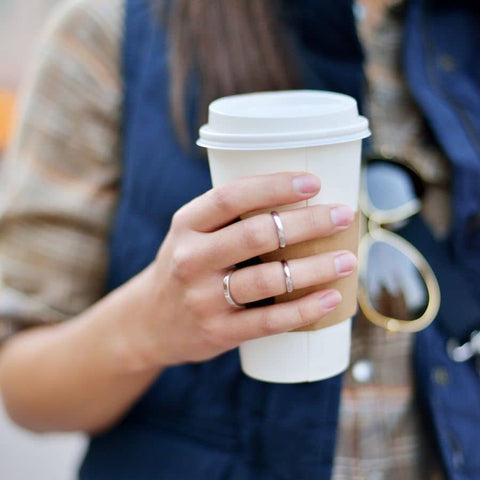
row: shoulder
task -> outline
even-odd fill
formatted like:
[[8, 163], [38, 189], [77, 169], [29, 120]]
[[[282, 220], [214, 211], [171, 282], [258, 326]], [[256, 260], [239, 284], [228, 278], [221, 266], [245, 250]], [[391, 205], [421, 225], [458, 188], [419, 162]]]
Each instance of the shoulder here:
[[46, 26], [44, 38], [47, 41], [70, 40], [77, 41], [87, 48], [93, 48], [98, 51], [111, 55], [119, 50], [123, 36], [123, 28], [126, 0], [68, 0], [63, 2], [55, 9]]
[[81, 30], [84, 26], [81, 22], [85, 20], [89, 20], [94, 22], [101, 28], [107, 30], [120, 21], [124, 15], [126, 7], [127, 0], [68, 0], [59, 4], [53, 11], [50, 21], [50, 25], [62, 29], [66, 28], [76, 30], [78, 26]]
[[[75, 132], [80, 144], [81, 132], [76, 131], [74, 123], [84, 125], [84, 134], [95, 137], [117, 140], [123, 95], [123, 84], [120, 51], [123, 40], [123, 21], [126, 0], [66, 0], [58, 4], [49, 18], [35, 48], [35, 55], [23, 82], [20, 98], [19, 125], [13, 146], [10, 150], [14, 155], [17, 142], [33, 141], [35, 132], [41, 128], [49, 142], [42, 141], [41, 146], [54, 141], [59, 142], [71, 137], [71, 131]], [[99, 156], [104, 157], [104, 147], [95, 142]], [[93, 144], [88, 140], [87, 145]]]
[[34, 118], [44, 110], [35, 107], [46, 100], [51, 103], [54, 113], [68, 110], [72, 117], [80, 116], [83, 110], [91, 110], [91, 106], [112, 118], [118, 116], [123, 91], [121, 61], [121, 47], [123, 43], [125, 6], [127, 0], [67, 0], [59, 3], [50, 16], [37, 43], [34, 59], [30, 66], [23, 84], [21, 110], [30, 109], [26, 120]]

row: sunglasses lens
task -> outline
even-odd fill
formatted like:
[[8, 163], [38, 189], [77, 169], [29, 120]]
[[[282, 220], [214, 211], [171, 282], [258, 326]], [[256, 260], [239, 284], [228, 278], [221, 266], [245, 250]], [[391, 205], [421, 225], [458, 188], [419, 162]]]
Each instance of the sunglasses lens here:
[[417, 268], [409, 258], [399, 250], [387, 243], [380, 241], [376, 241], [371, 244], [363, 271], [361, 275], [361, 279], [366, 288], [371, 306], [378, 312], [386, 316], [402, 320], [414, 320], [420, 318], [426, 310], [428, 302], [428, 294], [425, 282]]
[[370, 163], [365, 170], [365, 180], [368, 194], [370, 198], [370, 201], [375, 208], [383, 211], [396, 209], [418, 198], [412, 177], [406, 169], [398, 165], [391, 163], [378, 161]]

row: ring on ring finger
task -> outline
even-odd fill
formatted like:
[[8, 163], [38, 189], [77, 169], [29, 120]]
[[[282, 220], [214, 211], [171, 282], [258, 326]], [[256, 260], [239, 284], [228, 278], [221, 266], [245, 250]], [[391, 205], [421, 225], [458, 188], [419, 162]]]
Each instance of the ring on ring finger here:
[[[223, 290], [224, 296], [226, 300], [229, 305], [235, 308], [243, 308], [246, 306], [237, 302], [233, 297], [231, 290], [230, 281], [232, 276], [236, 269], [232, 269], [223, 277]], [[286, 293], [289, 293], [293, 292], [294, 288], [291, 272], [287, 260], [281, 261], [283, 274], [285, 283]]]
[[235, 308], [242, 308], [245, 306], [242, 304], [240, 304], [235, 301], [231, 293], [230, 288], [230, 280], [232, 275], [235, 271], [235, 269], [232, 269], [224, 276], [223, 281], [223, 288], [224, 296], [226, 300], [229, 305]]
[[283, 259], [282, 263], [283, 273], [284, 271], [286, 289], [287, 293], [289, 293], [293, 292], [294, 288], [290, 269], [287, 261]]

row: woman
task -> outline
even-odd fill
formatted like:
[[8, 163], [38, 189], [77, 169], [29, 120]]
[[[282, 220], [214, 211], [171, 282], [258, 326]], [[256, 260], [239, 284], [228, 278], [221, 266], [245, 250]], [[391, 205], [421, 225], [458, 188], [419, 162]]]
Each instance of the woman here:
[[[150, 2], [143, 0], [79, 0], [67, 3], [52, 24], [25, 99], [20, 131], [9, 157], [2, 208], [3, 323], [14, 332], [29, 324], [54, 323], [16, 335], [3, 346], [0, 358], [0, 384], [7, 409], [16, 422], [36, 431], [83, 430], [94, 435], [79, 478], [271, 479], [278, 478], [326, 479], [331, 477], [341, 378], [311, 384], [275, 385], [253, 381], [240, 372], [234, 347], [246, 339], [287, 331], [317, 320], [341, 301], [338, 291], [323, 290], [282, 306], [266, 306], [234, 311], [223, 297], [222, 278], [231, 267], [279, 246], [270, 215], [231, 223], [244, 212], [307, 199], [319, 192], [319, 179], [300, 173], [245, 179], [211, 191], [206, 163], [189, 145], [211, 99], [236, 92], [310, 87], [341, 91], [360, 97], [362, 58], [349, 1], [337, 2], [334, 10], [325, 2], [291, 2], [237, 1], [228, 5], [217, 2]], [[353, 213], [344, 207], [323, 206], [281, 215], [289, 244], [349, 228]], [[285, 291], [285, 282], [279, 264], [245, 266], [231, 275], [231, 293], [239, 303], [254, 302]], [[353, 272], [356, 258], [344, 251], [290, 262], [295, 286], [324, 282]], [[424, 453], [408, 453], [403, 460], [368, 464], [368, 471], [392, 478], [425, 478]], [[362, 467], [344, 468], [362, 459], [341, 428], [335, 478], [363, 478]], [[409, 386], [393, 411], [397, 427], [413, 406], [410, 376]], [[411, 415], [407, 430], [414, 451], [422, 443], [416, 415]], [[402, 361], [402, 384], [407, 376], [408, 342], [396, 339]], [[348, 418], [348, 411], [341, 414], [341, 427]], [[387, 453], [396, 452], [393, 440]]]

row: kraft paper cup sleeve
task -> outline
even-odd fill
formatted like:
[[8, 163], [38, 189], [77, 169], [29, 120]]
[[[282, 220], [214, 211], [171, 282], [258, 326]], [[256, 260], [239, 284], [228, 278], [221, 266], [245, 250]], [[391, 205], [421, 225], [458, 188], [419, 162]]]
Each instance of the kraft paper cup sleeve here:
[[[347, 277], [323, 284], [302, 289], [296, 289], [292, 292], [275, 297], [275, 302], [280, 303], [293, 300], [315, 291], [331, 288], [337, 289], [342, 294], [342, 300], [336, 309], [326, 315], [316, 322], [294, 331], [314, 331], [338, 324], [355, 315], [357, 308], [357, 295], [358, 273], [356, 268], [354, 273]], [[357, 211], [353, 224], [346, 230], [335, 234], [331, 236], [308, 241], [286, 247], [264, 255], [260, 257], [263, 262], [269, 262], [295, 259], [338, 250], [348, 250], [357, 255], [359, 239], [359, 215]], [[293, 282], [295, 287], [295, 278]]]

